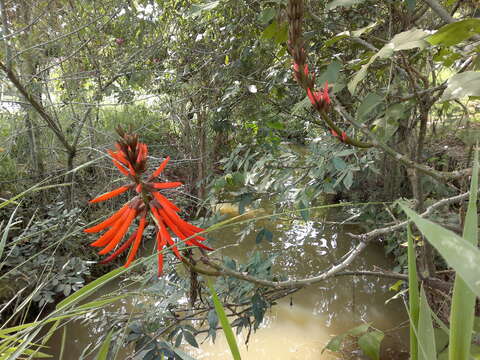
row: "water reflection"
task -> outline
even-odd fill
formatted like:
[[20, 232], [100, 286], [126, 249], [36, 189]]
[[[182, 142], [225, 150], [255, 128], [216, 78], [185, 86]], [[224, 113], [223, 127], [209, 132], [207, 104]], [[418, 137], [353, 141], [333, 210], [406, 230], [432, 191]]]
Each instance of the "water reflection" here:
[[[399, 332], [388, 333], [407, 320], [403, 303], [399, 300], [384, 303], [395, 294], [388, 289], [395, 281], [383, 278], [359, 276], [346, 276], [334, 278], [306, 288], [286, 299], [272, 309], [264, 328], [259, 330], [248, 347], [243, 347], [244, 352], [242, 359], [256, 359], [262, 355], [262, 351], [279, 351], [277, 359], [330, 359], [328, 354], [319, 355], [332, 335], [338, 334], [364, 322], [372, 323], [375, 327], [387, 332], [384, 348], [393, 348], [393, 355], [406, 348], [407, 335], [406, 328]], [[273, 233], [272, 242], [263, 241], [256, 245], [256, 231], [252, 232], [234, 247], [227, 247], [222, 250], [223, 254], [239, 260], [246, 260], [255, 250], [265, 254], [276, 255], [273, 268], [274, 273], [283, 274], [291, 278], [300, 278], [313, 276], [330, 266], [356, 245], [345, 233], [360, 231], [353, 225], [327, 225], [321, 222], [294, 220], [269, 221], [261, 220], [256, 223], [255, 230], [266, 228]], [[373, 266], [385, 269], [391, 269], [391, 260], [385, 258], [383, 248], [371, 244], [358, 259], [354, 261], [350, 269], [372, 270]], [[207, 351], [209, 359], [222, 359], [215, 356], [216, 351], [222, 351], [224, 344], [203, 346], [202, 350]], [[227, 245], [222, 240], [221, 234], [224, 230], [212, 236], [218, 239], [216, 246]], [[242, 231], [241, 226], [231, 231]]]

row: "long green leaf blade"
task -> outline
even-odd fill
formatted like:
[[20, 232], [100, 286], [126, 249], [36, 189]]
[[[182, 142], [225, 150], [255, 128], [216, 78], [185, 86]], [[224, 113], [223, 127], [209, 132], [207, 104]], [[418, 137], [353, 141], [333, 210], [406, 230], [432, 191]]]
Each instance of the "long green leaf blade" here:
[[480, 250], [476, 247], [454, 233], [428, 220], [421, 218], [417, 213], [410, 209], [404, 204], [400, 204], [401, 208], [414, 223], [425, 237], [436, 249], [453, 269], [458, 273], [473, 292], [480, 297], [480, 265]]
[[[461, 275], [457, 275], [455, 279], [450, 318], [450, 335], [449, 358], [453, 360], [468, 360], [470, 355], [471, 341], [474, 322], [475, 303], [476, 297], [464, 280]], [[478, 229], [477, 202], [478, 176], [478, 149], [475, 153], [468, 208], [465, 221], [463, 236], [464, 240], [476, 247], [478, 243], [478, 237], [477, 233]]]
[[113, 328], [107, 335], [104, 341], [101, 346], [97, 357], [96, 360], [106, 360], [107, 358], [110, 346], [111, 340], [113, 333]]
[[[14, 222], [14, 218], [17, 211], [19, 207], [19, 204], [12, 213], [5, 227], [1, 233], [0, 244], [0, 260], [1, 260], [6, 243], [7, 238], [10, 231], [10, 228], [14, 225], [18, 223], [19, 222]], [[3, 264], [4, 263], [0, 262], [0, 269], [2, 268]], [[0, 231], [3, 224], [3, 221], [0, 225]]]
[[213, 300], [214, 306], [216, 311], [222, 327], [229, 346], [234, 360], [241, 360], [240, 354], [237, 343], [235, 337], [224, 310], [223, 306], [219, 300], [215, 290], [210, 281], [208, 281], [208, 286]]
[[419, 346], [420, 350], [418, 356], [419, 360], [432, 360], [436, 359], [436, 349], [435, 338], [432, 320], [430, 307], [429, 307], [423, 287], [421, 288], [420, 302], [419, 318], [418, 327], [418, 336]]
[[410, 330], [410, 360], [418, 360], [418, 343], [416, 333], [418, 328], [419, 312], [419, 296], [417, 272], [416, 261], [416, 255], [411, 230], [411, 226], [407, 225], [408, 256], [408, 271], [409, 293], [409, 310], [411, 319]]

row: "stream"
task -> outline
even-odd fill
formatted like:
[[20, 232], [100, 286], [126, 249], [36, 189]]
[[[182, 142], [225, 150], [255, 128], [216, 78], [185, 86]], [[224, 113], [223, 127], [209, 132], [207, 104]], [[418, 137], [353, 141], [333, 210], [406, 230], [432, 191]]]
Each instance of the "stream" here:
[[[294, 360], [313, 360], [346, 359], [342, 354], [325, 351], [322, 355], [322, 350], [331, 338], [365, 322], [384, 332], [385, 337], [382, 343], [382, 359], [407, 359], [408, 339], [408, 319], [402, 299], [395, 299], [385, 302], [396, 294], [389, 289], [397, 280], [368, 276], [340, 276], [305, 288], [281, 300], [268, 310], [261, 328], [251, 335], [248, 345], [244, 344], [246, 333], [242, 332], [237, 338], [243, 360], [271, 359]], [[361, 231], [357, 226], [334, 222], [336, 216], [328, 215], [329, 222], [323, 220], [324, 216], [314, 217], [317, 221], [278, 217], [274, 220], [266, 219], [256, 221], [251, 232], [239, 242], [238, 232], [246, 225], [237, 225], [212, 232], [211, 244], [223, 254], [242, 262], [254, 251], [259, 251], [263, 254], [276, 254], [273, 271], [294, 278], [313, 276], [329, 266], [355, 245], [345, 233]], [[96, 324], [76, 321], [66, 326], [68, 334], [65, 348], [69, 352], [61, 359], [79, 359], [86, 345], [96, 341], [99, 335], [107, 331]], [[196, 336], [201, 349], [185, 346], [184, 350], [197, 359], [221, 360], [231, 358], [228, 346], [220, 330], [216, 342], [203, 341], [205, 335]], [[382, 247], [372, 243], [354, 262], [348, 269], [371, 270], [375, 267], [387, 270], [393, 268], [392, 259], [386, 258]], [[55, 359], [60, 359], [61, 335], [59, 330], [49, 343]], [[113, 305], [123, 311], [133, 308], [139, 299], [126, 298]], [[257, 232], [265, 227], [273, 233], [271, 242], [266, 240], [256, 243]], [[115, 284], [110, 284], [96, 293], [96, 298], [115, 289]], [[227, 205], [220, 210], [227, 215], [234, 215], [236, 209]], [[358, 353], [350, 359], [369, 359]], [[131, 358], [126, 354], [120, 354], [117, 359]], [[143, 254], [151, 253], [151, 249]]]

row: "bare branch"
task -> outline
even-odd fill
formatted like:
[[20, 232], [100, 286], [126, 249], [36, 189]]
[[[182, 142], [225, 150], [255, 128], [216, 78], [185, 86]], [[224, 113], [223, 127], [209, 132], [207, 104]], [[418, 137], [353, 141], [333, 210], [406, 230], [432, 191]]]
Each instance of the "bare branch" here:
[[[320, 282], [332, 277], [350, 265], [357, 256], [367, 247], [367, 243], [362, 241], [353, 248], [350, 252], [346, 254], [340, 262], [331, 266], [330, 268], [315, 276], [303, 279], [282, 281], [271, 281], [257, 278], [250, 275], [238, 272], [222, 265], [211, 261], [207, 257], [202, 258], [203, 263], [217, 270], [217, 274], [226, 275], [231, 276], [238, 279], [243, 280], [262, 286], [277, 288], [287, 288], [302, 287]], [[202, 272], [201, 268], [199, 272]]]
[[38, 112], [41, 117], [47, 124], [52, 130], [58, 139], [69, 153], [74, 151], [74, 149], [68, 142], [58, 125], [52, 117], [47, 113], [45, 109], [37, 100], [32, 94], [28, 92], [24, 86], [22, 85], [14, 71], [8, 68], [0, 60], [0, 68], [5, 72], [7, 76], [20, 93], [22, 94], [31, 106]]
[[447, 24], [456, 22], [455, 21], [455, 20], [439, 3], [435, 0], [424, 0], [425, 4], [426, 2], [430, 8]]
[[[394, 225], [374, 230], [360, 235], [356, 234], [348, 233], [348, 235], [352, 237], [362, 241], [369, 242], [378, 237], [382, 235], [394, 232], [403, 229], [407, 224], [411, 222], [409, 219]], [[422, 214], [418, 215], [423, 218], [428, 216], [433, 213], [437, 209], [443, 206], [459, 202], [465, 200], [469, 197], [470, 191], [465, 193], [448, 198], [443, 199], [429, 206]]]
[[[452, 17], [440, 3], [435, 0], [424, 0], [424, 1], [446, 24], [450, 24], [456, 22], [457, 20]], [[476, 41], [480, 41], [480, 36], [476, 34], [470, 37]]]

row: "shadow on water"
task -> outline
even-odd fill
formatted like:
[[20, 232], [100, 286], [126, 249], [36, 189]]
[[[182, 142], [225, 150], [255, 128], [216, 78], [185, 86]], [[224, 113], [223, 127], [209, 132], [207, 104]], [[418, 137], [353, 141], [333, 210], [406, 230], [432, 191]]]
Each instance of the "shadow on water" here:
[[[355, 276], [341, 276], [308, 287], [280, 301], [269, 310], [262, 326], [250, 339], [248, 346], [243, 344], [247, 333], [241, 333], [238, 338], [243, 359], [298, 359], [309, 360], [346, 358], [338, 354], [321, 354], [322, 350], [332, 336], [365, 322], [385, 332], [385, 338], [382, 344], [383, 359], [403, 359], [408, 345], [408, 319], [402, 299], [396, 299], [385, 304], [395, 293], [388, 289], [396, 280], [375, 277]], [[355, 245], [345, 233], [361, 231], [357, 227], [350, 225], [333, 224], [320, 221], [306, 221], [284, 217], [273, 220], [258, 220], [251, 231], [240, 240], [239, 232], [245, 229], [245, 225], [234, 226], [212, 232], [213, 244], [221, 253], [238, 261], [244, 261], [255, 251], [275, 256], [273, 272], [295, 278], [314, 276], [335, 262]], [[66, 346], [70, 355], [64, 359], [78, 359], [86, 345], [95, 341], [105, 330], [93, 318], [81, 324], [77, 321], [67, 326], [68, 338]], [[372, 270], [374, 266], [384, 269], [392, 269], [392, 260], [384, 257], [384, 249], [372, 243], [354, 262], [349, 269]], [[186, 348], [197, 359], [230, 359], [227, 343], [219, 332], [215, 345], [208, 339], [200, 345], [200, 349]], [[114, 305], [119, 313], [133, 311], [139, 299], [130, 298]], [[265, 227], [273, 233], [272, 240], [256, 243], [257, 232]], [[60, 348], [61, 335], [57, 334], [50, 344], [54, 352]], [[102, 290], [97, 296], [113, 291], [112, 285]], [[197, 339], [200, 344], [205, 336], [199, 335]], [[126, 355], [120, 355], [116, 359], [126, 359]], [[356, 355], [355, 359], [364, 359]]]

